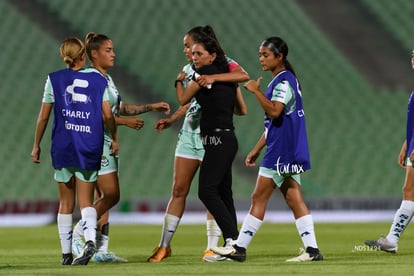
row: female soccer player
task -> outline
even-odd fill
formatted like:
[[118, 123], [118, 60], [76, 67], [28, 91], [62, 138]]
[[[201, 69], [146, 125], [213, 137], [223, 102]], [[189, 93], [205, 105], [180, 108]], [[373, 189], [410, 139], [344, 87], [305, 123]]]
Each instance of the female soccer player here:
[[235, 241], [229, 240], [224, 247], [213, 248], [213, 251], [223, 256], [242, 262], [246, 261], [246, 249], [263, 222], [267, 203], [275, 188], [279, 188], [283, 195], [287, 204], [293, 212], [296, 222], [296, 226], [305, 248], [298, 257], [286, 260], [290, 262], [313, 261], [321, 261], [323, 257], [317, 246], [312, 217], [302, 197], [300, 174], [310, 169], [310, 162], [304, 112], [302, 101], [302, 96], [299, 82], [291, 65], [287, 59], [288, 47], [285, 41], [278, 37], [270, 37], [262, 42], [259, 49], [259, 60], [263, 70], [271, 72], [273, 79], [268, 85], [265, 94], [260, 90], [260, 77], [257, 81], [251, 80], [243, 86], [254, 95], [265, 112], [264, 127], [264, 132], [253, 149], [247, 156], [245, 162], [247, 167], [253, 167], [262, 149], [266, 146], [266, 151], [260, 166], [255, 189], [252, 195], [251, 207], [240, 230], [240, 234]]
[[[147, 262], [159, 262], [163, 259], [171, 256], [171, 241], [176, 230], [179, 224], [185, 208], [186, 198], [189, 192], [192, 181], [200, 165], [204, 155], [204, 150], [200, 136], [200, 128], [199, 123], [201, 107], [194, 97], [190, 103], [182, 106], [169, 118], [158, 120], [155, 127], [158, 132], [169, 127], [176, 121], [185, 116], [184, 122], [180, 131], [175, 153], [174, 166], [174, 176], [171, 196], [165, 214], [160, 243], [153, 251], [153, 255], [148, 258]], [[192, 49], [194, 42], [202, 37], [207, 36], [217, 40], [215, 33], [211, 26], [198, 26], [193, 28], [187, 32], [183, 39], [184, 49], [184, 53], [189, 63], [182, 70], [178, 75], [176, 82], [182, 83], [185, 87], [193, 77], [194, 73], [194, 66], [192, 62]], [[224, 81], [239, 82], [248, 80], [249, 76], [234, 60], [227, 58], [229, 72], [225, 73], [208, 75], [202, 75], [196, 80], [201, 86], [206, 87], [217, 81]], [[207, 245], [201, 260], [211, 262], [217, 261], [225, 259], [211, 251], [211, 247], [216, 247], [221, 235], [221, 231], [212, 215], [207, 211], [206, 231], [207, 233]], [[237, 97], [240, 108], [235, 110], [235, 115], [244, 115], [248, 112], [240, 90], [238, 87]]]
[[[135, 117], [119, 117], [122, 116], [132, 116], [152, 111], [162, 112], [169, 114], [170, 108], [168, 103], [162, 102], [147, 104], [132, 104], [123, 102], [119, 92], [112, 78], [107, 71], [114, 66], [115, 56], [114, 48], [112, 40], [104, 34], [89, 32], [86, 37], [86, 53], [92, 66], [84, 70], [97, 73], [104, 77], [108, 82], [109, 100], [117, 125], [125, 125], [131, 128], [138, 130], [143, 126], [143, 120]], [[109, 133], [105, 130], [105, 141], [103, 149], [102, 161], [97, 182], [97, 196], [93, 205], [97, 209], [99, 221], [98, 220], [97, 251], [91, 261], [102, 262], [126, 262], [127, 260], [117, 256], [112, 252], [108, 252], [109, 236], [109, 209], [115, 205], [119, 200], [118, 156], [113, 156], [110, 154]], [[82, 219], [75, 227], [72, 247], [75, 255], [79, 253], [79, 249], [83, 246]]]
[[[405, 169], [406, 175], [402, 191], [403, 197], [400, 207], [396, 212], [391, 226], [387, 235], [376, 240], [366, 240], [365, 244], [369, 245], [386, 252], [393, 253], [397, 253], [398, 249], [398, 243], [400, 239], [411, 220], [414, 214], [414, 135], [413, 137], [414, 129], [414, 89], [411, 93], [408, 103], [408, 108], [406, 128], [406, 138], [402, 146], [397, 160], [399, 166]], [[414, 49], [411, 56], [411, 64], [413, 70], [414, 68]]]
[[[60, 48], [61, 56], [68, 68], [48, 74], [42, 104], [37, 122], [33, 148], [31, 155], [33, 163], [40, 163], [40, 144], [45, 131], [52, 108], [54, 112], [51, 153], [53, 166], [55, 170], [55, 179], [59, 185], [59, 208], [57, 220], [62, 252], [62, 265], [86, 265], [96, 250], [95, 242], [96, 238], [97, 212], [92, 204], [94, 187], [95, 187], [102, 154], [104, 133], [103, 118], [108, 128], [108, 141], [111, 156], [118, 153], [118, 144], [115, 121], [109, 103], [108, 94], [106, 90], [107, 82], [105, 78], [94, 72], [79, 71], [85, 65], [85, 47], [82, 41], [76, 38], [68, 38], [62, 43]], [[73, 260], [73, 256], [71, 252], [72, 220], [76, 196], [81, 212], [86, 243], [77, 258]]]

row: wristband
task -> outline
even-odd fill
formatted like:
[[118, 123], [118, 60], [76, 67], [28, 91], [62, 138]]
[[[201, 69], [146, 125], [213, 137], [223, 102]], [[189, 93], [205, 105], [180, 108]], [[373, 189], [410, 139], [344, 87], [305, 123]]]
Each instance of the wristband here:
[[175, 80], [174, 87], [177, 87], [177, 83], [181, 83], [181, 85], [183, 85], [183, 81], [181, 80], [177, 80], [179, 79]]

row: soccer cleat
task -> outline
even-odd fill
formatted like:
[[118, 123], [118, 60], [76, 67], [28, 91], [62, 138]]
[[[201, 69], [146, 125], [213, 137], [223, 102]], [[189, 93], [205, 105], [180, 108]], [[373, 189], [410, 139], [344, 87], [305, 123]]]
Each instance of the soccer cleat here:
[[128, 260], [117, 256], [112, 252], [96, 252], [93, 256], [91, 260], [94, 262], [115, 262], [124, 263], [128, 262]]
[[81, 253], [85, 244], [81, 236], [74, 236], [72, 239], [72, 254], [76, 257], [78, 257]]
[[153, 251], [153, 255], [147, 259], [147, 262], [154, 263], [160, 262], [162, 260], [166, 258], [171, 256], [172, 251], [170, 247], [161, 247], [157, 246]]
[[213, 247], [211, 248], [214, 253], [224, 256], [230, 254], [234, 252], [235, 250], [233, 246], [235, 243], [235, 241], [230, 238], [229, 238], [225, 240], [227, 241], [226, 242], [224, 246], [225, 247]]
[[305, 251], [303, 248], [300, 249], [299, 256], [286, 260], [286, 262], [297, 262], [316, 261], [321, 261], [323, 260], [323, 256], [319, 250], [320, 249], [309, 247], [307, 247]]
[[202, 262], [215, 262], [222, 261], [227, 259], [226, 257], [216, 254], [210, 249], [206, 250], [205, 249], [203, 257], [201, 259]]
[[66, 254], [62, 254], [62, 259], [61, 264], [64, 265], [71, 265], [73, 260], [73, 256], [72, 253], [68, 253]]
[[87, 265], [92, 256], [95, 254], [96, 249], [95, 244], [92, 240], [86, 242], [82, 251], [80, 255], [73, 260], [72, 265]]
[[389, 240], [385, 237], [381, 237], [377, 240], [365, 240], [364, 243], [369, 246], [374, 248], [380, 250], [390, 253], [397, 253], [398, 249], [398, 244], [394, 244], [388, 241]]
[[242, 262], [246, 261], [246, 249], [242, 247], [240, 247], [236, 245], [234, 240], [230, 239], [226, 239], [226, 243], [224, 247], [213, 247], [212, 250], [215, 253], [219, 255], [235, 261]]

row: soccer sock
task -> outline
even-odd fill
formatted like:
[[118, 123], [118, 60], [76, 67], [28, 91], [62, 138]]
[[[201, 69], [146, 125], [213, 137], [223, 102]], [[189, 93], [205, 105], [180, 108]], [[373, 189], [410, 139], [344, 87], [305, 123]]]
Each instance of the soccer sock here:
[[162, 232], [160, 244], [159, 246], [164, 247], [170, 247], [171, 240], [174, 235], [175, 231], [176, 230], [177, 230], [178, 225], [180, 222], [181, 218], [169, 214], [165, 214], [164, 219], [164, 223], [162, 227]]
[[97, 213], [94, 207], [86, 207], [81, 210], [82, 222], [82, 224], [85, 240], [86, 241], [92, 240], [95, 244], [96, 240], [97, 218]]
[[222, 233], [216, 221], [214, 220], [209, 219], [206, 221], [207, 241], [207, 250], [213, 247], [216, 247], [220, 238]]
[[243, 248], [247, 249], [253, 237], [257, 232], [261, 226], [263, 222], [264, 221], [260, 220], [249, 213], [246, 217], [244, 221], [240, 230], [238, 238], [236, 242], [236, 245]]
[[72, 252], [71, 250], [72, 230], [72, 214], [62, 214], [58, 213], [57, 216], [57, 221], [58, 229], [60, 240], [62, 252], [63, 254], [67, 254]]
[[315, 235], [314, 228], [313, 219], [311, 215], [310, 214], [301, 217], [296, 220], [296, 226], [303, 243], [305, 248], [309, 247], [318, 248]]
[[386, 238], [387, 238], [389, 242], [397, 244], [406, 227], [410, 221], [414, 213], [414, 201], [404, 200], [403, 200], [400, 207], [397, 211], [394, 216], [393, 222], [391, 226], [390, 230]]
[[83, 235], [82, 222], [80, 219], [76, 224], [73, 230], [73, 238], [78, 238], [78, 237], [82, 238]]
[[[103, 253], [107, 253], [108, 251], [109, 237], [110, 236], [101, 234], [102, 235], [98, 235], [97, 235], [97, 239], [98, 251]], [[99, 240], [98, 237], [98, 236], [99, 236]]]
[[[105, 253], [108, 252], [109, 240], [109, 223], [107, 223], [102, 226], [101, 233], [100, 235], [97, 234], [97, 240], [98, 251], [101, 252]], [[99, 240], [99, 243], [98, 241]], [[98, 237], [99, 236], [99, 238]]]
[[180, 218], [178, 217], [167, 213], [164, 218], [164, 222], [163, 226], [162, 235], [160, 243], [161, 248], [162, 247], [170, 247], [170, 243], [173, 236], [177, 228], [180, 221]]

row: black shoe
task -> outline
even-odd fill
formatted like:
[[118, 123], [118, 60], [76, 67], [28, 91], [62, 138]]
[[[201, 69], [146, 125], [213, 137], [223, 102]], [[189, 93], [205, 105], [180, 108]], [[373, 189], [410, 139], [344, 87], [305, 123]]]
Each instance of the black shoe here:
[[318, 248], [307, 247], [305, 251], [302, 247], [299, 254], [299, 256], [286, 260], [288, 262], [297, 262], [316, 261], [322, 261], [324, 257], [323, 256], [319, 250]]
[[246, 249], [242, 247], [236, 246], [238, 245], [233, 245], [234, 250], [233, 251], [233, 252], [227, 255], [224, 256], [228, 258], [229, 258], [235, 261], [241, 262], [245, 262], [246, 260]]
[[71, 265], [73, 260], [73, 256], [72, 253], [68, 253], [66, 254], [62, 254], [62, 259], [61, 264], [64, 265]]
[[87, 265], [89, 261], [96, 251], [95, 243], [92, 241], [90, 240], [86, 242], [83, 249], [81, 253], [78, 257], [73, 260], [72, 265]]
[[319, 250], [318, 248], [308, 247], [307, 246], [306, 251], [312, 259], [312, 261], [322, 261], [324, 258], [322, 254]]

